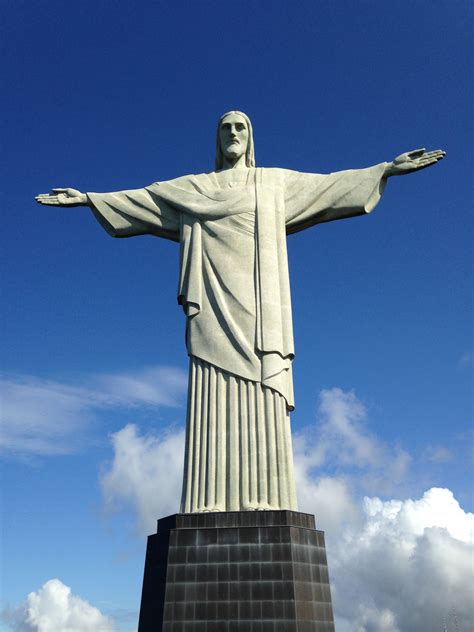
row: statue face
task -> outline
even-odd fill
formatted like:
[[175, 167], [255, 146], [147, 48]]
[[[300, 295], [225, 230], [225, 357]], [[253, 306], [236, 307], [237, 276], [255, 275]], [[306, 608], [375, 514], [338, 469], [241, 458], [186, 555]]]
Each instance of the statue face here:
[[230, 114], [223, 119], [220, 125], [219, 132], [219, 138], [223, 155], [230, 160], [235, 161], [245, 154], [248, 145], [249, 133], [245, 120], [239, 114]]

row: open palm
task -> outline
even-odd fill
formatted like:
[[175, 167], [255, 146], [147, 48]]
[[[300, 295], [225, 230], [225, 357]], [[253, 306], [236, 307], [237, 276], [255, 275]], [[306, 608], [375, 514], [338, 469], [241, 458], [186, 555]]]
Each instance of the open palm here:
[[403, 175], [426, 168], [435, 164], [439, 161], [443, 159], [446, 154], [443, 150], [426, 151], [425, 147], [418, 149], [403, 153], [395, 158], [389, 167], [387, 175]]
[[46, 205], [73, 206], [79, 206], [87, 203], [87, 199], [86, 195], [75, 189], [71, 188], [54, 188], [50, 194], [40, 194], [35, 197], [35, 199], [38, 203]]

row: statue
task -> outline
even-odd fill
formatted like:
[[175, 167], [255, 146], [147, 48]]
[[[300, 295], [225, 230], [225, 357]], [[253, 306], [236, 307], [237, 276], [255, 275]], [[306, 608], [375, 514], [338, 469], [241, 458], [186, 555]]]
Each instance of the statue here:
[[433, 165], [444, 157], [445, 151], [419, 149], [402, 154], [393, 160], [365, 169], [341, 171], [327, 175], [300, 173], [282, 168], [255, 168], [252, 126], [246, 114], [234, 111], [224, 114], [218, 122], [216, 168], [214, 172], [186, 176], [140, 189], [108, 193], [85, 193], [69, 188], [53, 189], [51, 193], [35, 197], [40, 204], [67, 206], [89, 206], [104, 229], [114, 238], [149, 234], [179, 242], [181, 250], [178, 300], [186, 314], [186, 346], [190, 358], [185, 459], [181, 513], [278, 509], [297, 510], [289, 416], [294, 407], [291, 369], [294, 356], [286, 236], [324, 222], [370, 213], [379, 201], [388, 177], [410, 173]]

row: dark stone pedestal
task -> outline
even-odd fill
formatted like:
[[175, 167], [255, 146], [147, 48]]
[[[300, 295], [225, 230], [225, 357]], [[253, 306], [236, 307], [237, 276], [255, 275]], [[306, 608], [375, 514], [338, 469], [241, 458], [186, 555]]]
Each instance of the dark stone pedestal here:
[[323, 531], [315, 531], [314, 516], [292, 511], [253, 511], [197, 514], [178, 514], [159, 520], [157, 534], [150, 536], [148, 541], [139, 624], [139, 632], [335, 632]]

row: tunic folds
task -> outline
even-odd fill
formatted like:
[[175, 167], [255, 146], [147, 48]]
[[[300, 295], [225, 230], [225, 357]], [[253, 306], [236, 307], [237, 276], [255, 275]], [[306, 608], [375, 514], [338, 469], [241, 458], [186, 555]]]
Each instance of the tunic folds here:
[[[370, 212], [379, 201], [385, 181], [383, 176], [386, 162], [367, 169], [343, 171], [327, 175], [301, 173], [282, 169], [239, 169], [188, 176], [138, 189], [113, 193], [87, 193], [95, 216], [110, 235], [120, 237], [149, 234], [179, 242], [181, 247], [178, 299], [186, 314], [186, 342], [190, 363], [186, 456], [183, 490], [182, 511], [235, 510], [274, 508], [296, 509], [288, 413], [294, 406], [291, 365], [294, 353], [286, 236], [316, 224]], [[256, 461], [255, 442], [261, 450], [264, 441], [266, 459]], [[225, 441], [225, 452], [218, 450], [219, 441]]]
[[186, 440], [187, 449], [185, 458], [181, 512], [186, 513], [209, 511], [232, 511], [283, 508], [297, 510], [296, 495], [293, 472], [293, 461], [289, 415], [285, 400], [279, 393], [256, 382], [243, 379], [225, 372], [197, 358], [191, 357], [190, 362]]

